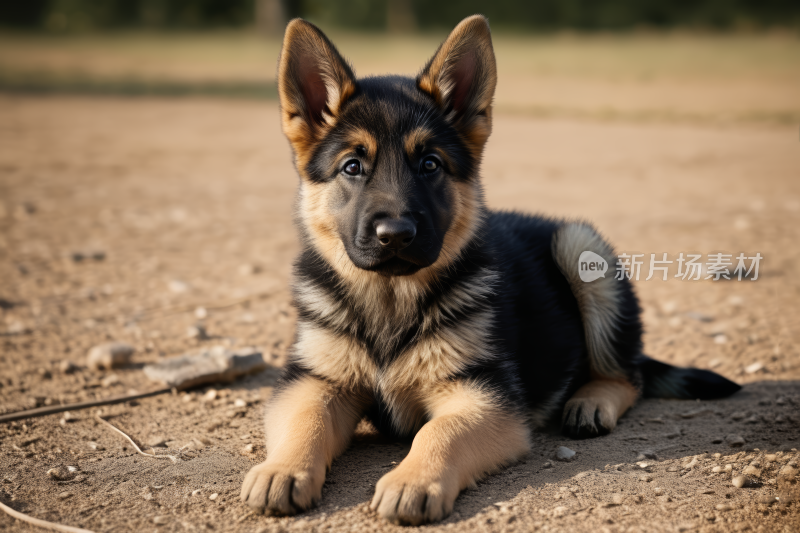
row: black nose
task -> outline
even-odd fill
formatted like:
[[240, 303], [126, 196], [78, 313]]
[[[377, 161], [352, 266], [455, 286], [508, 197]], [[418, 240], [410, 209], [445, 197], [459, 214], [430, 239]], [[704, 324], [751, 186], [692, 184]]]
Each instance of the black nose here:
[[391, 248], [397, 250], [403, 249], [410, 245], [416, 236], [416, 224], [412, 221], [405, 218], [399, 219], [382, 219], [377, 222], [375, 227], [377, 236], [379, 241], [382, 246]]

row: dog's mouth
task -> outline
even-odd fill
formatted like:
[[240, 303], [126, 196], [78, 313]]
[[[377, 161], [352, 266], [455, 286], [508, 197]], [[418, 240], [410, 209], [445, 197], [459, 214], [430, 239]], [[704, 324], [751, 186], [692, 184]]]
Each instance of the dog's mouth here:
[[392, 255], [392, 256], [377, 263], [367, 270], [370, 270], [386, 276], [405, 276], [412, 275], [420, 270], [422, 266], [406, 259], [401, 258], [397, 255]]

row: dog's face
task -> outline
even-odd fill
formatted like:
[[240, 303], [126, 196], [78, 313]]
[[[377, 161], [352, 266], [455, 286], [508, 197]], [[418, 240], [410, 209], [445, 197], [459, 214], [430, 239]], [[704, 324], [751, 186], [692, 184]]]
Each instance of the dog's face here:
[[349, 67], [320, 29], [302, 20], [292, 21], [287, 29], [279, 66], [278, 82], [284, 131], [291, 142], [301, 180], [299, 216], [304, 238], [339, 271], [373, 271], [386, 276], [412, 275], [425, 268], [450, 262], [470, 239], [479, 221], [482, 202], [477, 174], [482, 152], [491, 128], [491, 103], [496, 82], [496, 69], [488, 26], [484, 18], [477, 16], [462, 21], [416, 78], [379, 77], [357, 80]]

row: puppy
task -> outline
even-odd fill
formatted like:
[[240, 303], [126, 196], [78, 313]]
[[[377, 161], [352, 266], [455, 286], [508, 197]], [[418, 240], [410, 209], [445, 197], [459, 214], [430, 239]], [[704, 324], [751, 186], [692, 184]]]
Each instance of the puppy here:
[[267, 460], [247, 473], [240, 497], [252, 507], [289, 515], [308, 509], [320, 498], [326, 472], [334, 458], [345, 450], [359, 421], [366, 416], [383, 434], [414, 440], [407, 458], [378, 482], [370, 507], [389, 521], [413, 525], [440, 520], [450, 513], [460, 490], [530, 452], [530, 430], [561, 414], [564, 433], [577, 439], [607, 434], [639, 397], [714, 398], [732, 394], [739, 386], [712, 372], [672, 367], [643, 356], [640, 309], [630, 282], [609, 276], [585, 284], [578, 276], [579, 254], [590, 250], [615, 265], [613, 250], [591, 225], [487, 209], [478, 176], [482, 154], [492, 126], [492, 101], [498, 76], [487, 19], [476, 15], [461, 21], [415, 79], [396, 76], [358, 78], [327, 37], [313, 25], [297, 18], [288, 25], [279, 61], [278, 82], [283, 130], [291, 145], [300, 178], [296, 217], [303, 248], [294, 267], [293, 296], [298, 315], [297, 334], [285, 372], [266, 409]]

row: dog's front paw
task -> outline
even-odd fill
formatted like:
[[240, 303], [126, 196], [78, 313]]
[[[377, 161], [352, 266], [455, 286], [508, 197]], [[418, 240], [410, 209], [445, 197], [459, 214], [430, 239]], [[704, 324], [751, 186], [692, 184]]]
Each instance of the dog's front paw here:
[[565, 435], [575, 439], [591, 438], [608, 434], [616, 425], [617, 416], [613, 407], [601, 398], [573, 398], [566, 403], [563, 414], [562, 424], [562, 430]]
[[254, 509], [266, 509], [277, 514], [292, 515], [312, 507], [319, 500], [324, 479], [324, 475], [316, 475], [311, 471], [286, 465], [271, 463], [267, 461], [252, 468], [245, 478], [241, 493], [241, 500]]
[[377, 484], [375, 493], [370, 506], [372, 510], [376, 511], [384, 518], [393, 523], [407, 525], [417, 525], [428, 522], [438, 521], [450, 514], [459, 491], [454, 481], [450, 482], [446, 479], [427, 479], [415, 468], [404, 468], [402, 463], [395, 470], [383, 476]]

